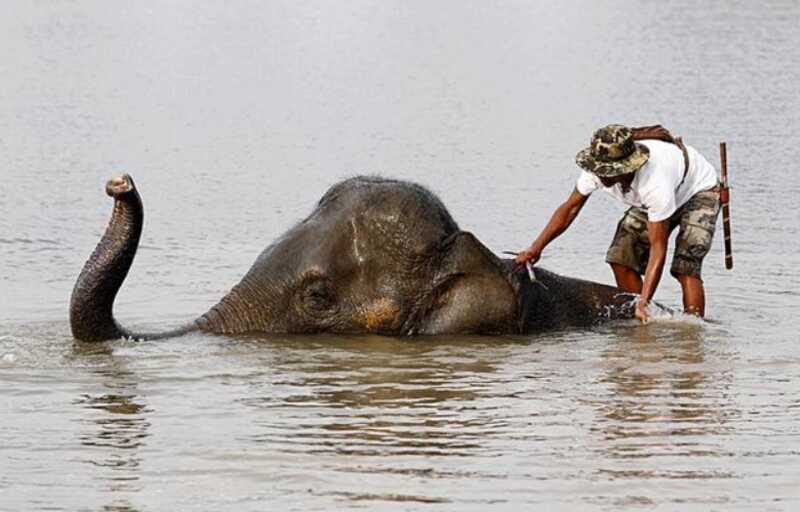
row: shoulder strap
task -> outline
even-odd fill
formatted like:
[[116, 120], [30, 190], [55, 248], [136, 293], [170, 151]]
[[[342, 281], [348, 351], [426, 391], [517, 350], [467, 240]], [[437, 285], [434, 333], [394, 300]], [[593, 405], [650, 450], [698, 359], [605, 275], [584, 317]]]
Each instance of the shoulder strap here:
[[678, 186], [679, 188], [683, 183], [687, 177], [689, 166], [689, 156], [686, 147], [682, 141], [682, 137], [676, 137], [674, 142], [681, 150], [683, 155], [684, 163], [684, 167], [683, 178]]
[[688, 173], [689, 165], [689, 159], [688, 152], [680, 137], [673, 136], [668, 130], [661, 125], [655, 125], [631, 128], [633, 140], [641, 140], [648, 139], [659, 140], [674, 144], [679, 147], [682, 153], [684, 162], [684, 169], [683, 178], [678, 186], [679, 187], [683, 184]]

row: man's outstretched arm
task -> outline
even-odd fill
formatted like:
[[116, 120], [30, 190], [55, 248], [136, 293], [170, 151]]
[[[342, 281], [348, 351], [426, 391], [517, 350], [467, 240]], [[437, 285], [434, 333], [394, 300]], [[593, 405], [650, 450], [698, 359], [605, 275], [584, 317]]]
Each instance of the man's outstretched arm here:
[[547, 224], [539, 235], [530, 246], [529, 248], [519, 253], [514, 260], [518, 263], [524, 263], [528, 261], [534, 264], [538, 261], [544, 248], [567, 229], [579, 213], [589, 196], [584, 196], [574, 189], [567, 199], [555, 210]]

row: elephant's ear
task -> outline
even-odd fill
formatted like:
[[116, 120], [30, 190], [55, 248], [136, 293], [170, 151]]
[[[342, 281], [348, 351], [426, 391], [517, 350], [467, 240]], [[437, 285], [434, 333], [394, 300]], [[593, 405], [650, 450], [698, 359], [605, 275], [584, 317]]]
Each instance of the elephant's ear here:
[[469, 232], [458, 232], [444, 241], [439, 252], [439, 262], [435, 283], [426, 311], [418, 327], [419, 334], [508, 332], [516, 326], [517, 306], [516, 294], [502, 262]]

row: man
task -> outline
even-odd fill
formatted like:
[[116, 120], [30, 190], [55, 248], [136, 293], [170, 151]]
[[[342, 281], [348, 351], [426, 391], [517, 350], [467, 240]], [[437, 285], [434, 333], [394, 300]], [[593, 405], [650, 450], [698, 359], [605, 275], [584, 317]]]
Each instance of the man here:
[[649, 318], [646, 308], [654, 294], [663, 271], [670, 232], [679, 225], [671, 271], [682, 287], [684, 311], [702, 317], [705, 313], [705, 296], [701, 272], [702, 262], [710, 247], [720, 207], [720, 194], [716, 170], [700, 153], [690, 146], [685, 146], [685, 153], [678, 144], [659, 140], [634, 141], [632, 130], [622, 125], [609, 125], [594, 132], [590, 146], [577, 154], [576, 161], [583, 170], [572, 193], [554, 212], [548, 223], [530, 247], [516, 257], [517, 263], [536, 263], [545, 247], [569, 227], [593, 191], [601, 189], [630, 206], [618, 224], [617, 230], [606, 256], [619, 287], [640, 295], [634, 314], [644, 324]]

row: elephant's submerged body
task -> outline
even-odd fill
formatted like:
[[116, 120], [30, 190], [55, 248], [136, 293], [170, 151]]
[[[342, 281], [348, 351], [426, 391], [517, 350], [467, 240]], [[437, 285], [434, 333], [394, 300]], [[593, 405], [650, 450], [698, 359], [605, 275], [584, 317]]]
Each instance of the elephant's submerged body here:
[[112, 312], [114, 299], [134, 258], [142, 228], [143, 212], [141, 200], [131, 178], [126, 175], [110, 180], [106, 191], [116, 202], [107, 230], [77, 280], [71, 300], [70, 314], [72, 333], [78, 340], [97, 341], [122, 337], [151, 338], [174, 335], [195, 330], [227, 334], [258, 332], [269, 333], [371, 333], [393, 335], [476, 333], [480, 334], [525, 333], [545, 328], [592, 324], [602, 320], [632, 316], [631, 297], [617, 288], [561, 276], [536, 268], [538, 283], [530, 283], [527, 274], [512, 273], [513, 261], [499, 259], [471, 234], [460, 230], [440, 200], [423, 186], [407, 182], [371, 177], [350, 178], [330, 188], [310, 215], [265, 249], [245, 276], [218, 304], [194, 321], [175, 331], [148, 335], [129, 332], [115, 321]]

